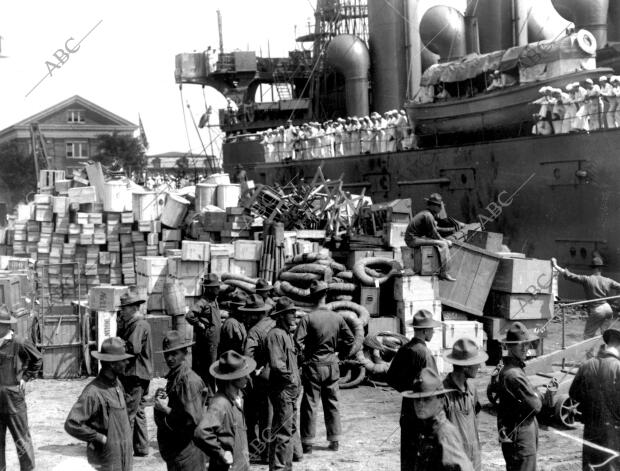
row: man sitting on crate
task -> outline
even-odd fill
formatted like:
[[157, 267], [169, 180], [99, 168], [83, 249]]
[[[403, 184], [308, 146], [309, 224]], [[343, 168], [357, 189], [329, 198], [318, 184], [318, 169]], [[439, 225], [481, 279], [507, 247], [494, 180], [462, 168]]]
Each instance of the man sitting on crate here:
[[405, 242], [407, 246], [413, 248], [421, 246], [432, 246], [436, 247], [439, 254], [441, 265], [439, 275], [440, 278], [448, 281], [455, 281], [455, 278], [448, 274], [449, 266], [449, 249], [453, 242], [442, 237], [439, 232], [436, 217], [442, 209], [443, 202], [441, 196], [436, 193], [426, 199], [428, 209], [421, 211], [414, 216], [405, 233]]
[[28, 425], [25, 395], [25, 382], [30, 380], [35, 379], [42, 364], [41, 354], [30, 341], [14, 334], [11, 326], [18, 322], [11, 314], [5, 305], [0, 305], [0, 453], [0, 470], [6, 470], [5, 453], [6, 430], [8, 428], [16, 445], [21, 471], [28, 471], [34, 468], [34, 453]]

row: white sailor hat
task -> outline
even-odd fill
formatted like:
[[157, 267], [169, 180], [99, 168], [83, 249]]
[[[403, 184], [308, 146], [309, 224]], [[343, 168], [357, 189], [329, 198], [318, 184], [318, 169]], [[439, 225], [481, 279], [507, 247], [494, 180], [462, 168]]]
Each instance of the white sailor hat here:
[[608, 80], [606, 76], [602, 75], [604, 76], [599, 77], [599, 82], [606, 81]]
[[591, 85], [595, 84], [594, 83], [592, 79], [589, 78], [585, 80], [585, 83], [587, 83]]
[[565, 89], [568, 91], [572, 91], [575, 87], [576, 86], [572, 83], [571, 83], [567, 85], [566, 85]]
[[544, 86], [539, 89], [539, 93], [541, 93], [541, 94], [546, 92], [550, 90], [552, 88], [548, 86]]
[[620, 82], [620, 76], [619, 76], [614, 75], [610, 77], [610, 82]]

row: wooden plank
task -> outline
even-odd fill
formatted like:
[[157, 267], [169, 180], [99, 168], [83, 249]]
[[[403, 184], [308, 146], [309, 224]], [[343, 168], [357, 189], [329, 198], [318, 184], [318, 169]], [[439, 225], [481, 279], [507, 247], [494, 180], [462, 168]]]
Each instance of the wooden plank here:
[[562, 359], [567, 363], [581, 363], [586, 360], [586, 352], [592, 350], [595, 354], [603, 343], [602, 336], [597, 336], [567, 347], [565, 350], [559, 350], [536, 358], [526, 362], [525, 371], [526, 375], [533, 375], [539, 372], [547, 372], [553, 370], [554, 366], [562, 365]]

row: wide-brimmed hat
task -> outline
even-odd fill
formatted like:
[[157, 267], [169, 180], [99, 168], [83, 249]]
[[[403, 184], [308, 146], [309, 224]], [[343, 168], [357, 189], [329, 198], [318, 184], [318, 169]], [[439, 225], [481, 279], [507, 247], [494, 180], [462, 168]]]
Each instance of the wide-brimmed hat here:
[[429, 204], [434, 204], [440, 206], [444, 203], [443, 202], [441, 195], [438, 193], [433, 193], [428, 197], [430, 198], [424, 198], [428, 205]]
[[242, 312], [252, 313], [259, 312], [266, 312], [270, 310], [270, 306], [266, 305], [263, 298], [257, 294], [251, 294], [247, 299], [245, 305], [239, 307], [239, 311]]
[[221, 355], [217, 361], [210, 366], [209, 371], [214, 378], [222, 380], [232, 380], [241, 378], [250, 374], [256, 367], [256, 361], [252, 358], [241, 355], [233, 350], [229, 350]]
[[120, 298], [120, 307], [144, 304], [145, 300], [136, 293], [132, 291], [123, 294]]
[[166, 333], [162, 342], [162, 350], [155, 353], [164, 353], [177, 350], [184, 348], [189, 347], [195, 344], [195, 342], [183, 338], [179, 331], [175, 330], [171, 330]]
[[598, 267], [602, 267], [606, 266], [602, 257], [598, 256], [593, 256], [590, 267], [591, 266], [593, 268]]
[[266, 280], [262, 278], [259, 278], [256, 283], [256, 287], [255, 290], [257, 293], [260, 292], [267, 292], [272, 290], [273, 286]]
[[17, 323], [17, 319], [13, 317], [10, 312], [6, 305], [1, 305], [0, 308], [0, 324], [13, 324]]
[[467, 366], [480, 364], [486, 362], [488, 355], [486, 352], [480, 350], [477, 344], [472, 340], [468, 338], [459, 338], [453, 345], [452, 349], [444, 351], [443, 358], [450, 363], [456, 365]]
[[219, 287], [220, 283], [219, 278], [217, 274], [209, 273], [210, 274], [206, 274], [202, 281], [202, 286], [205, 287]]
[[414, 329], [430, 328], [434, 328], [441, 327], [442, 323], [433, 319], [432, 313], [426, 310], [418, 310], [415, 314], [411, 323]]
[[413, 383], [413, 389], [410, 391], [406, 391], [402, 393], [402, 397], [413, 398], [422, 398], [440, 395], [450, 392], [455, 391], [454, 389], [444, 389], [443, 382], [436, 372], [432, 369], [427, 367], [422, 370], [418, 378]]
[[609, 328], [603, 332], [603, 339], [605, 343], [608, 343], [611, 337], [614, 336], [620, 339], [620, 330], [615, 328]]
[[310, 295], [315, 297], [319, 294], [324, 294], [328, 289], [328, 285], [326, 282], [317, 280], [313, 280], [310, 285], [309, 289]]
[[514, 322], [507, 331], [506, 336], [501, 342], [507, 344], [516, 344], [536, 341], [540, 339], [535, 335], [530, 333], [526, 326], [520, 322]]
[[277, 317], [284, 314], [291, 312], [296, 312], [297, 310], [293, 301], [289, 297], [283, 296], [278, 299], [278, 300], [273, 311], [269, 314], [271, 318], [272, 317]]
[[239, 289], [235, 289], [229, 296], [226, 304], [230, 308], [239, 308], [244, 306], [248, 300], [248, 295], [243, 291]]
[[91, 356], [101, 361], [111, 362], [125, 360], [135, 356], [126, 352], [125, 341], [118, 337], [111, 337], [104, 340], [99, 351], [93, 351]]

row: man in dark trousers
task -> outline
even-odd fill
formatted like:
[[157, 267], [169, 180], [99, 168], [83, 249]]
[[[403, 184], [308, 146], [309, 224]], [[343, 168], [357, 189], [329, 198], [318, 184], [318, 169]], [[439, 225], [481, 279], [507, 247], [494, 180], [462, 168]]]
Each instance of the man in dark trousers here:
[[509, 328], [505, 337], [502, 341], [507, 347], [509, 356], [503, 357], [503, 367], [498, 376], [497, 383], [498, 413], [497, 418], [499, 438], [508, 471], [535, 471], [538, 442], [538, 425], [536, 417], [542, 407], [541, 399], [525, 374], [524, 369], [528, 350], [532, 342], [538, 340], [521, 322], [514, 322]]
[[455, 281], [454, 277], [448, 274], [449, 266], [449, 248], [453, 245], [451, 241], [446, 239], [439, 234], [436, 217], [442, 209], [443, 203], [441, 196], [435, 193], [426, 199], [428, 209], [419, 212], [415, 215], [405, 231], [405, 242], [408, 247], [414, 248], [419, 246], [428, 245], [436, 247], [439, 254], [441, 267], [440, 268], [439, 277], [448, 281]]
[[[243, 355], [243, 347], [247, 334], [246, 327], [244, 321], [244, 316], [245, 312], [241, 310], [248, 301], [248, 296], [240, 290], [236, 290], [231, 296], [227, 304], [229, 316], [222, 324], [218, 349], [220, 355], [229, 350], [233, 350]], [[251, 295], [260, 298], [260, 303], [264, 305], [262, 299], [257, 295]]]
[[[595, 299], [613, 296], [619, 294], [620, 290], [620, 283], [613, 280], [602, 275], [602, 269], [605, 265], [603, 259], [599, 256], [594, 256], [592, 260], [591, 267], [593, 271], [592, 275], [578, 275], [574, 274], [567, 269], [559, 267], [555, 258], [551, 259], [555, 269], [564, 275], [567, 280], [582, 284], [585, 293], [586, 299], [590, 300]], [[584, 340], [597, 336], [597, 331], [604, 332], [610, 325], [613, 313], [611, 306], [607, 301], [596, 301], [588, 304], [588, 316], [584, 330]]]
[[270, 315], [276, 319], [276, 325], [267, 335], [266, 341], [270, 372], [268, 387], [270, 400], [273, 406], [273, 415], [269, 471], [291, 470], [294, 452], [297, 415], [297, 401], [300, 391], [301, 383], [297, 360], [297, 354], [293, 337], [296, 327], [296, 309], [291, 299], [285, 296], [279, 299], [274, 310]]
[[124, 387], [130, 423], [132, 427], [134, 451], [135, 456], [147, 456], [149, 451], [148, 428], [144, 409], [151, 379], [153, 375], [151, 327], [140, 312], [140, 305], [146, 301], [133, 292], [129, 292], [121, 297], [120, 304], [120, 320], [117, 335], [126, 342], [127, 353], [132, 355], [126, 370], [119, 378]]
[[[413, 321], [414, 337], [406, 344], [399, 349], [391, 363], [387, 375], [387, 383], [399, 392], [411, 390], [414, 382], [418, 377], [423, 369], [428, 367], [436, 371], [437, 367], [433, 355], [425, 343], [432, 339], [435, 327], [441, 327], [442, 323], [432, 319], [432, 314], [424, 309], [415, 313]], [[413, 465], [417, 451], [417, 445], [414, 439], [416, 429], [417, 419], [413, 405], [413, 400], [403, 396], [400, 421], [401, 431], [401, 471], [409, 471], [413, 469]]]
[[443, 354], [443, 359], [453, 365], [453, 371], [448, 374], [443, 382], [444, 388], [452, 390], [444, 396], [444, 407], [447, 418], [457, 429], [462, 439], [464, 450], [472, 464], [475, 471], [482, 471], [481, 456], [481, 448], [479, 436], [478, 415], [481, 409], [473, 379], [477, 376], [480, 365], [487, 361], [488, 356], [484, 351], [480, 351], [479, 348], [473, 340], [466, 338], [456, 340], [451, 350], [446, 350]]
[[248, 312], [245, 317], [247, 324], [248, 332], [244, 348], [244, 355], [254, 359], [257, 363], [257, 368], [251, 376], [252, 381], [246, 390], [246, 397], [245, 410], [248, 429], [248, 441], [251, 461], [262, 463], [268, 463], [268, 449], [273, 411], [268, 395], [269, 373], [269, 360], [266, 341], [267, 334], [276, 324], [276, 320], [266, 314], [271, 311], [271, 307], [265, 306], [265, 310], [253, 310]]
[[118, 378], [124, 371], [132, 355], [126, 353], [125, 342], [117, 337], [107, 338], [102, 344], [99, 352], [93, 352], [92, 356], [101, 361], [101, 369], [97, 377], [88, 384], [69, 413], [65, 423], [65, 431], [70, 435], [87, 443], [87, 458], [89, 463], [99, 471], [131, 471], [133, 460], [132, 433], [128, 415], [123, 387]]
[[0, 309], [0, 470], [6, 470], [5, 451], [6, 430], [9, 429], [17, 450], [21, 471], [29, 471], [35, 468], [34, 452], [28, 424], [26, 402], [25, 398], [26, 382], [35, 379], [42, 364], [41, 354], [30, 341], [14, 334], [12, 327], [17, 321], [11, 314], [6, 306], [2, 305]]
[[341, 314], [328, 310], [326, 306], [327, 283], [315, 280], [310, 287], [310, 294], [315, 300], [316, 308], [300, 320], [295, 335], [296, 346], [303, 359], [301, 376], [303, 388], [300, 417], [301, 440], [304, 453], [311, 453], [316, 431], [316, 411], [319, 401], [322, 401], [329, 450], [338, 451], [341, 431], [341, 422], [338, 407], [338, 383], [340, 379], [339, 358], [347, 358], [354, 342], [354, 337]]
[[[612, 459], [612, 453], [617, 453], [620, 448], [620, 330], [611, 327], [602, 334], [607, 348], [596, 357], [590, 359], [581, 365], [571, 385], [569, 392], [570, 397], [579, 403], [579, 410], [582, 415], [580, 420], [584, 423], [582, 464], [584, 471], [593, 469], [611, 471], [620, 469], [620, 459], [616, 458]], [[595, 448], [597, 445], [608, 450]]]
[[195, 343], [185, 340], [178, 331], [173, 330], [166, 333], [162, 343], [162, 352], [169, 369], [166, 387], [158, 390], [155, 395], [154, 406], [154, 417], [157, 427], [157, 440], [162, 458], [166, 461], [168, 471], [184, 471], [205, 470], [205, 457], [202, 451], [194, 444], [193, 439], [195, 430], [202, 418], [207, 392], [206, 386], [200, 377], [192, 370], [186, 360], [188, 348]]
[[444, 409], [444, 395], [454, 391], [445, 388], [436, 371], [430, 368], [423, 368], [417, 380], [413, 381], [412, 390], [403, 392], [403, 397], [413, 401], [413, 405], [417, 420], [417, 424], [414, 434], [414, 441], [417, 445], [417, 451], [413, 457], [409, 470], [422, 471], [473, 471], [473, 467], [464, 450], [461, 437], [456, 427], [447, 419]]
[[212, 393], [215, 392], [215, 379], [210, 375], [209, 370], [210, 365], [217, 361], [217, 355], [222, 321], [217, 299], [220, 288], [219, 277], [215, 274], [207, 274], [203, 280], [201, 299], [190, 309], [186, 316], [187, 320], [194, 328], [196, 342], [192, 352], [193, 369], [201, 377]]
[[256, 367], [255, 361], [234, 351], [227, 351], [210, 368], [211, 375], [218, 380], [218, 391], [211, 400], [208, 408], [195, 431], [194, 440], [196, 444], [209, 458], [209, 471], [249, 471], [250, 467], [246, 428], [243, 407], [242, 392], [246, 386], [249, 379], [249, 375]]

